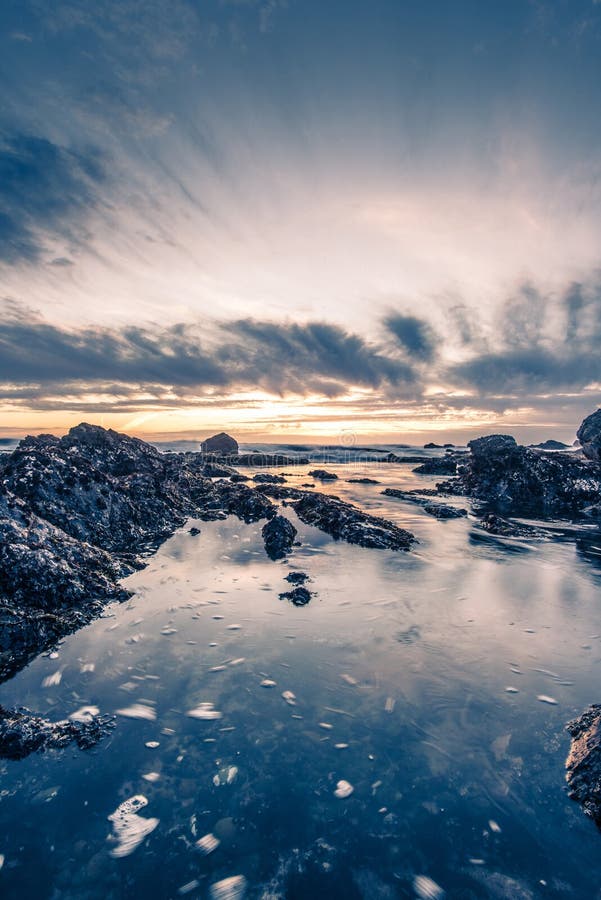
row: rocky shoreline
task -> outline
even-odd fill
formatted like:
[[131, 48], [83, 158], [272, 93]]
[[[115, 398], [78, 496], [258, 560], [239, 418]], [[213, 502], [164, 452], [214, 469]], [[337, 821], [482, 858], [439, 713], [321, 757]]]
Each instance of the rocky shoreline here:
[[[163, 453], [141, 440], [83, 423], [61, 438], [50, 435], [25, 438], [14, 451], [0, 456], [0, 681], [12, 676], [39, 653], [100, 615], [107, 603], [128, 598], [120, 580], [145, 564], [145, 558], [190, 518], [211, 521], [234, 515], [246, 523], [264, 521], [262, 535], [267, 555], [274, 560], [284, 560], [296, 542], [297, 530], [282, 510], [290, 506], [302, 523], [318, 528], [336, 539], [369, 548], [408, 551], [417, 540], [412, 533], [387, 520], [367, 513], [331, 494], [287, 486], [285, 477], [266, 474], [242, 475], [234, 465], [263, 466], [305, 464], [309, 461], [275, 454], [258, 460], [254, 454]], [[543, 526], [515, 522], [512, 516], [601, 524], [601, 409], [584, 421], [578, 432], [583, 450], [569, 453], [519, 446], [510, 435], [494, 435], [470, 441], [468, 454], [449, 449], [443, 457], [420, 462], [416, 474], [444, 474], [452, 477], [424, 491], [383, 490], [382, 494], [418, 504], [426, 513], [440, 519], [465, 517], [468, 510], [437, 501], [446, 495], [471, 499], [471, 512], [484, 532], [503, 537], [547, 538], [553, 533]], [[112, 723], [91, 713], [82, 721], [50, 722], [26, 710], [0, 709], [0, 756], [17, 759], [32, 751], [75, 744], [89, 748], [106, 734]], [[601, 707], [594, 706], [568, 726], [573, 744], [566, 764], [569, 793], [601, 827]], [[293, 572], [295, 588], [280, 595], [295, 605], [307, 604], [313, 595], [300, 584], [307, 576]], [[314, 470], [314, 478], [335, 481], [326, 470]], [[406, 459], [389, 454], [383, 461], [390, 464]]]

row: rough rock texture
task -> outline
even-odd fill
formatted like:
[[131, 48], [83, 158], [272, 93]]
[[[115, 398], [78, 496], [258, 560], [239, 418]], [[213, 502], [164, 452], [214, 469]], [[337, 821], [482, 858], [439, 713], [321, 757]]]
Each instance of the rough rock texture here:
[[367, 477], [362, 477], [360, 478], [353, 478], [347, 479], [347, 483], [356, 484], [377, 484], [381, 483], [378, 480]]
[[566, 727], [572, 738], [571, 748], [566, 763], [566, 777], [570, 798], [576, 800], [582, 807], [585, 814], [592, 818], [601, 830], [601, 704], [594, 704], [577, 719], [570, 722]]
[[480, 520], [478, 524], [484, 530], [490, 534], [503, 537], [532, 538], [539, 538], [548, 537], [553, 533], [541, 528], [527, 524], [514, 521], [500, 516], [494, 513], [486, 513]]
[[309, 580], [309, 577], [305, 572], [294, 571], [287, 574], [284, 579], [290, 583], [296, 585], [300, 585], [304, 583]]
[[467, 510], [463, 508], [458, 508], [447, 504], [435, 503], [426, 496], [422, 495], [418, 492], [411, 491], [409, 492], [391, 488], [387, 488], [381, 492], [383, 495], [393, 497], [420, 505], [427, 514], [439, 519], [446, 519], [459, 518], [467, 516]]
[[492, 435], [469, 442], [470, 454], [462, 459], [456, 480], [439, 484], [439, 489], [447, 493], [470, 496], [485, 502], [489, 508], [502, 514], [568, 517], [578, 515], [583, 508], [599, 500], [601, 496], [601, 467], [567, 453], [550, 454], [519, 446], [510, 435]]
[[308, 475], [319, 480], [336, 480], [339, 478], [336, 474], [323, 469], [315, 469], [308, 472]]
[[577, 432], [577, 437], [581, 444], [585, 456], [590, 459], [598, 463], [601, 462], [601, 409], [599, 409], [584, 419]]
[[528, 445], [533, 449], [537, 449], [553, 451], [564, 450], [569, 449], [569, 445], [553, 439], [549, 439], [545, 441], [538, 444]]
[[211, 453], [231, 455], [232, 454], [238, 454], [239, 450], [238, 442], [234, 438], [227, 434], [222, 432], [207, 439], [201, 443], [201, 452], [207, 454]]
[[256, 483], [268, 483], [281, 484], [286, 483], [286, 479], [284, 476], [267, 473], [258, 473], [253, 476], [252, 480]]
[[305, 606], [311, 601], [312, 593], [302, 586], [298, 586], [289, 591], [278, 594], [281, 600], [287, 600], [296, 606]]
[[271, 559], [275, 560], [284, 558], [290, 552], [297, 534], [297, 530], [287, 518], [281, 515], [275, 515], [262, 529], [262, 534], [267, 554]]
[[335, 497], [331, 497], [318, 493], [310, 493], [303, 496], [293, 504], [296, 514], [306, 524], [316, 526], [336, 539], [340, 539], [364, 547], [381, 549], [408, 550], [416, 539], [411, 533], [386, 520], [369, 515]]
[[442, 457], [434, 458], [426, 460], [420, 465], [413, 469], [413, 473], [428, 475], [452, 475], [456, 474], [457, 466], [457, 460], [454, 454], [449, 454]]
[[6, 709], [0, 705], [0, 757], [17, 760], [24, 758], [33, 752], [51, 749], [61, 749], [75, 742], [80, 749], [89, 749], [107, 735], [114, 725], [112, 716], [90, 716], [87, 721], [64, 720], [56, 722], [37, 716], [26, 709]]

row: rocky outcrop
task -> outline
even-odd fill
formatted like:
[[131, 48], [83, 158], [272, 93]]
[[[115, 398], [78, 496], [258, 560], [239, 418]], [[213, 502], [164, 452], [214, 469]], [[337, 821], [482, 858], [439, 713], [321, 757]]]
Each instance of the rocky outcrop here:
[[291, 522], [285, 517], [281, 515], [275, 515], [262, 529], [262, 535], [268, 556], [273, 560], [282, 559], [290, 552], [298, 532]]
[[560, 451], [569, 449], [569, 445], [553, 439], [549, 439], [545, 441], [538, 444], [528, 445], [533, 449], [538, 449], [550, 451]]
[[413, 534], [385, 519], [368, 514], [334, 496], [330, 496], [317, 492], [308, 493], [301, 490], [273, 485], [263, 485], [258, 489], [278, 499], [288, 499], [302, 523], [316, 527], [331, 535], [334, 539], [369, 548], [379, 549], [408, 550], [416, 540]]
[[601, 408], [584, 419], [577, 432], [577, 437], [581, 444], [585, 456], [589, 459], [597, 463], [601, 463]]
[[428, 459], [412, 470], [414, 473], [426, 475], [452, 475], [456, 474], [457, 466], [457, 460], [454, 454], [448, 454], [442, 457]]
[[336, 474], [323, 469], [315, 469], [308, 472], [309, 476], [319, 480], [325, 481], [332, 480], [336, 480], [339, 478]]
[[207, 439], [201, 443], [201, 453], [206, 454], [233, 455], [237, 455], [239, 451], [239, 446], [237, 441], [232, 437], [226, 433], [222, 432]]
[[252, 480], [256, 483], [266, 483], [281, 484], [286, 483], [286, 479], [284, 476], [267, 473], [258, 473], [253, 476]]
[[387, 488], [381, 492], [384, 496], [394, 497], [402, 500], [420, 505], [427, 514], [439, 519], [449, 519], [467, 517], [467, 510], [446, 504], [437, 503], [415, 491], [408, 492], [391, 488]]
[[362, 477], [360, 478], [353, 478], [347, 479], [347, 483], [356, 484], [377, 484], [381, 483], [378, 480], [367, 477]]
[[577, 719], [570, 722], [566, 727], [572, 738], [571, 747], [566, 763], [566, 779], [570, 798], [578, 802], [582, 806], [584, 813], [594, 820], [601, 830], [601, 704], [594, 704]]
[[110, 732], [114, 724], [113, 717], [89, 714], [77, 720], [69, 719], [56, 722], [35, 715], [26, 709], [6, 709], [0, 706], [0, 757], [15, 760], [22, 759], [33, 752], [51, 749], [61, 749], [73, 743], [81, 749], [90, 749]]
[[489, 510], [504, 515], [518, 515], [570, 517], [579, 515], [584, 508], [598, 501], [601, 496], [601, 467], [568, 453], [550, 454], [520, 446], [510, 435], [492, 435], [474, 440], [469, 443], [470, 454], [462, 458], [458, 468], [458, 479], [438, 485], [441, 491], [452, 494], [466, 495], [483, 501]]

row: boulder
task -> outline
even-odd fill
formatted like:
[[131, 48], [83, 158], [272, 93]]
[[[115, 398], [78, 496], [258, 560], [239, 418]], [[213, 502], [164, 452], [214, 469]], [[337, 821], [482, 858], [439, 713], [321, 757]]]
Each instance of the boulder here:
[[205, 454], [211, 454], [211, 453], [223, 455], [238, 454], [239, 450], [238, 442], [234, 438], [223, 432], [212, 436], [201, 443], [201, 452]]
[[281, 600], [287, 600], [296, 606], [305, 606], [310, 602], [312, 595], [309, 590], [302, 586], [297, 586], [290, 591], [281, 593], [279, 596]]
[[315, 469], [308, 472], [308, 475], [312, 477], [323, 481], [332, 480], [336, 480], [339, 478], [336, 474], [323, 469]]
[[269, 557], [273, 560], [282, 559], [289, 553], [291, 549], [297, 534], [297, 530], [291, 522], [285, 517], [281, 515], [276, 515], [263, 526], [262, 533], [266, 551]]
[[601, 462], [601, 408], [584, 419], [577, 432], [577, 437], [581, 444], [585, 456], [589, 459], [597, 463]]

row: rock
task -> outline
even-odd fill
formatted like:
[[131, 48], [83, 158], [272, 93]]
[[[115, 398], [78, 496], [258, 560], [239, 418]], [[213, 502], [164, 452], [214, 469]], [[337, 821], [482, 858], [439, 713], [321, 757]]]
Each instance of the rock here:
[[585, 456], [589, 459], [597, 463], [601, 462], [601, 408], [584, 419], [577, 432], [577, 437], [581, 444]]
[[308, 475], [319, 480], [325, 481], [328, 480], [337, 480], [338, 476], [334, 473], [332, 473], [322, 469], [315, 469], [308, 472]]
[[547, 531], [538, 527], [516, 522], [500, 516], [494, 513], [487, 513], [480, 519], [479, 526], [489, 533], [497, 536], [521, 538], [541, 538], [550, 536], [551, 532]]
[[275, 475], [267, 473], [258, 473], [253, 476], [252, 480], [256, 483], [266, 483], [281, 484], [286, 483], [286, 478], [279, 475]]
[[455, 481], [441, 483], [437, 488], [447, 493], [471, 496], [485, 502], [491, 511], [506, 515], [528, 515], [540, 517], [556, 516], [563, 517], [579, 515], [584, 508], [599, 501], [601, 497], [601, 468], [570, 453], [546, 453], [519, 446], [513, 437], [506, 435], [492, 435], [469, 442], [470, 454], [462, 458], [457, 470], [459, 475]]
[[229, 459], [231, 464], [239, 466], [260, 467], [282, 467], [298, 465], [309, 465], [309, 458], [301, 456], [291, 456], [280, 454], [268, 454], [260, 452], [255, 452], [231, 457]]
[[432, 503], [431, 502], [423, 505], [424, 512], [425, 512], [429, 515], [439, 519], [449, 519], [465, 517], [467, 516], [467, 509], [454, 507], [446, 504]]
[[339, 499], [317, 492], [308, 493], [299, 489], [268, 485], [263, 485], [258, 489], [278, 499], [289, 499], [297, 515], [305, 524], [314, 526], [329, 534], [335, 539], [370, 548], [400, 550], [408, 550], [416, 540], [412, 534], [389, 521], [366, 513]]
[[285, 517], [281, 515], [275, 515], [267, 524], [263, 526], [262, 533], [266, 551], [269, 557], [273, 560], [281, 559], [287, 555], [291, 549], [297, 534], [297, 530], [291, 522]]
[[347, 479], [347, 483], [356, 484], [379, 484], [380, 482], [374, 479], [367, 477], [362, 477], [360, 478], [355, 478]]
[[306, 573], [294, 571], [287, 574], [284, 579], [290, 583], [295, 585], [299, 585], [304, 583], [309, 580], [309, 576]]
[[388, 488], [380, 492], [384, 495], [398, 498], [407, 502], [415, 503], [421, 506], [427, 514], [439, 519], [445, 519], [458, 518], [467, 516], [467, 509], [454, 507], [446, 504], [434, 503], [426, 496], [420, 495], [420, 493], [412, 491], [408, 492], [392, 488]]
[[533, 449], [539, 449], [543, 450], [552, 451], [559, 450], [557, 451], [565, 450], [569, 449], [569, 445], [557, 440], [549, 439], [545, 441], [538, 444], [528, 445]]
[[47, 719], [35, 715], [26, 709], [6, 709], [0, 705], [0, 757], [15, 760], [22, 759], [33, 752], [51, 749], [61, 749], [75, 742], [80, 749], [89, 749], [109, 733], [114, 725], [114, 719], [109, 716], [89, 715], [84, 721], [64, 720], [57, 722], [51, 722]]
[[222, 432], [207, 439], [201, 443], [201, 451], [203, 454], [236, 455], [240, 452], [238, 443], [234, 438], [227, 434]]
[[429, 442], [423, 445], [425, 449], [442, 449], [442, 445], [437, 444], [433, 442]]
[[570, 751], [566, 761], [566, 779], [568, 786], [568, 796], [576, 801], [582, 806], [584, 813], [592, 819], [601, 829], [601, 704], [594, 704], [578, 718], [568, 723], [566, 727], [572, 738]]
[[433, 475], [452, 475], [456, 474], [457, 462], [453, 454], [449, 454], [442, 457], [428, 459], [412, 470], [415, 474]]
[[192, 536], [197, 536], [201, 533], [200, 529], [194, 526], [189, 529], [189, 534]]
[[238, 477], [243, 480], [247, 480], [245, 476], [239, 476], [239, 475], [234, 468], [214, 462], [210, 462], [203, 466], [202, 473], [205, 477], [214, 478], [229, 478], [238, 480]]
[[291, 591], [280, 593], [279, 596], [281, 600], [287, 600], [296, 606], [302, 606], [306, 605], [310, 602], [312, 595], [304, 586], [297, 586]]

